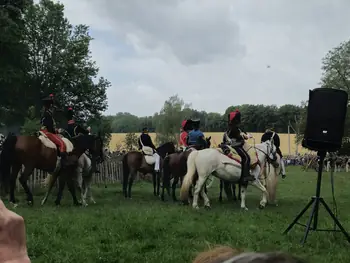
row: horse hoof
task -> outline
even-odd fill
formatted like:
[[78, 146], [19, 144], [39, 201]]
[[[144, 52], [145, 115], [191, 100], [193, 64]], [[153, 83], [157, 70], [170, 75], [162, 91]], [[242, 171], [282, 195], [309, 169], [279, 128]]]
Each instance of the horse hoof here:
[[33, 201], [27, 201], [28, 206], [33, 206]]
[[260, 203], [259, 208], [261, 210], [265, 208], [265, 205], [261, 205]]
[[248, 211], [248, 208], [246, 207], [241, 207], [241, 210], [244, 211]]
[[207, 210], [211, 210], [211, 207], [209, 206], [205, 206], [206, 211]]
[[221, 203], [222, 202], [222, 198], [219, 198], [219, 200], [217, 200]]
[[11, 203], [14, 209], [18, 207], [18, 203], [16, 203], [10, 202], [10, 205]]

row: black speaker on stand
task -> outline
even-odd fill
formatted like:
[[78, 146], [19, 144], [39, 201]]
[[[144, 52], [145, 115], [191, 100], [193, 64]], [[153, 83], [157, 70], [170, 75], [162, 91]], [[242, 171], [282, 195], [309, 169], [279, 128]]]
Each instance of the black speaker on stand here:
[[[350, 237], [332, 211], [322, 197], [320, 197], [321, 189], [321, 183], [324, 160], [327, 152], [335, 152], [341, 148], [344, 131], [344, 127], [348, 101], [348, 93], [342, 90], [326, 88], [320, 88], [309, 91], [309, 100], [308, 104], [306, 128], [302, 145], [308, 149], [317, 151], [319, 167], [316, 189], [316, 193], [304, 208], [282, 234], [287, 234], [293, 227], [296, 224], [305, 226], [305, 233], [300, 244], [304, 244], [310, 231], [319, 231], [342, 232], [350, 244]], [[333, 229], [326, 230], [317, 228], [319, 209], [321, 203], [340, 230]], [[312, 209], [306, 225], [298, 223], [298, 221], [312, 204]]]

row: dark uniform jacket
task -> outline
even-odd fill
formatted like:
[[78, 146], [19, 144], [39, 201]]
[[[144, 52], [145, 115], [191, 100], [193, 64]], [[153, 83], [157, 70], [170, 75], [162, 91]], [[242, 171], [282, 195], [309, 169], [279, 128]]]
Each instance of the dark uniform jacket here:
[[[138, 141], [139, 147], [140, 151], [141, 150], [143, 146], [147, 146], [150, 147], [155, 150], [156, 148], [153, 143], [151, 138], [148, 134], [144, 133], [142, 133]], [[141, 143], [142, 141], [142, 145]]]
[[90, 133], [85, 129], [80, 126], [81, 125], [76, 124], [74, 120], [69, 120], [68, 123], [67, 131], [71, 137], [74, 137], [81, 133], [86, 135]]
[[[261, 138], [261, 142], [263, 142], [267, 141], [271, 139], [274, 132], [272, 131], [268, 131], [263, 134]], [[280, 139], [277, 133], [276, 132], [273, 138], [274, 144], [277, 147], [275, 148], [280, 148]]]
[[233, 126], [224, 134], [223, 139], [223, 143], [225, 144], [230, 143], [227, 141], [227, 137], [229, 137], [229, 138], [234, 140], [232, 141], [239, 144], [240, 143], [244, 144], [244, 139], [241, 135], [242, 131], [236, 126]]
[[56, 124], [53, 118], [52, 113], [50, 110], [46, 109], [43, 114], [43, 115], [41, 119], [41, 125], [42, 125], [41, 129], [45, 129], [49, 132], [51, 133], [55, 133]]

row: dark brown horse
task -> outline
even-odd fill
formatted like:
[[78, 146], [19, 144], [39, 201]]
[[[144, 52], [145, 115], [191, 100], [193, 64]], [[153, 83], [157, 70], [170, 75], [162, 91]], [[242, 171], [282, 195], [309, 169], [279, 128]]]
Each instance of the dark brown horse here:
[[219, 202], [222, 202], [223, 198], [222, 197], [222, 192], [224, 188], [224, 190], [228, 200], [230, 201], [234, 201], [241, 200], [241, 186], [242, 185], [238, 184], [238, 196], [237, 198], [236, 191], [236, 184], [228, 181], [220, 180], [220, 189], [219, 198]]
[[[161, 198], [164, 202], [164, 189], [166, 188], [169, 195], [170, 187], [170, 181], [173, 177], [172, 190], [172, 198], [175, 203], [177, 200], [175, 192], [177, 185], [180, 179], [181, 182], [187, 171], [187, 159], [192, 150], [186, 150], [188, 151], [183, 151], [171, 154], [170, 154], [164, 159], [163, 168], [163, 182]], [[209, 148], [211, 144], [211, 136], [206, 139], [206, 147]]]
[[[131, 190], [134, 180], [136, 176], [137, 172], [144, 174], [152, 173], [152, 178], [154, 190], [154, 195], [159, 197], [160, 191], [160, 184], [161, 176], [160, 172], [154, 172], [154, 165], [147, 164], [144, 156], [142, 152], [136, 151], [132, 151], [125, 154], [123, 158], [123, 193], [126, 198], [131, 198]], [[173, 142], [167, 142], [156, 149], [156, 150], [160, 157], [160, 171], [162, 170], [162, 166], [163, 160], [167, 154], [171, 154], [175, 152], [175, 147]]]
[[88, 150], [94, 155], [94, 158], [102, 153], [103, 147], [102, 139], [98, 136], [90, 135], [81, 135], [71, 140], [74, 146], [73, 151], [69, 154], [68, 159], [70, 165], [63, 167], [56, 172], [57, 160], [57, 149], [52, 148], [45, 146], [41, 140], [36, 136], [16, 136], [13, 134], [9, 134], [6, 139], [3, 145], [3, 149], [0, 156], [0, 180], [3, 186], [10, 190], [10, 202], [16, 204], [15, 191], [17, 176], [23, 165], [24, 169], [20, 176], [19, 181], [26, 193], [27, 197], [27, 202], [29, 205], [33, 205], [33, 196], [27, 184], [27, 180], [35, 168], [51, 173], [58, 172], [60, 180], [59, 189], [56, 201], [55, 200], [56, 206], [60, 204], [61, 199], [64, 188], [65, 182], [67, 182], [69, 190], [70, 191], [75, 205], [80, 205], [76, 198], [74, 184], [74, 178], [77, 161], [81, 154]]

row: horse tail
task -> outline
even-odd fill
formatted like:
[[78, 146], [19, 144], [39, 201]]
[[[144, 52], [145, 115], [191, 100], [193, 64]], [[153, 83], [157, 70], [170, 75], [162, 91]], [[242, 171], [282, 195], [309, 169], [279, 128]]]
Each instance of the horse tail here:
[[278, 179], [278, 172], [280, 168], [275, 168], [270, 164], [268, 162], [264, 172], [266, 173], [265, 178], [266, 185], [266, 189], [268, 193], [268, 199], [270, 202], [274, 202], [276, 198], [276, 190]]
[[188, 157], [187, 162], [187, 172], [183, 180], [183, 181], [180, 192], [180, 199], [185, 202], [186, 201], [188, 200], [189, 190], [193, 182], [193, 178], [196, 172], [196, 166], [195, 161], [199, 151], [192, 151]]
[[122, 161], [123, 173], [123, 189], [126, 189], [128, 184], [128, 180], [129, 174], [130, 173], [128, 164], [127, 160], [128, 156], [128, 153], [126, 153], [123, 157]]
[[0, 180], [3, 185], [7, 187], [10, 181], [11, 167], [14, 159], [15, 147], [15, 146], [17, 142], [17, 138], [14, 134], [10, 133], [4, 141], [2, 151], [0, 157]]

